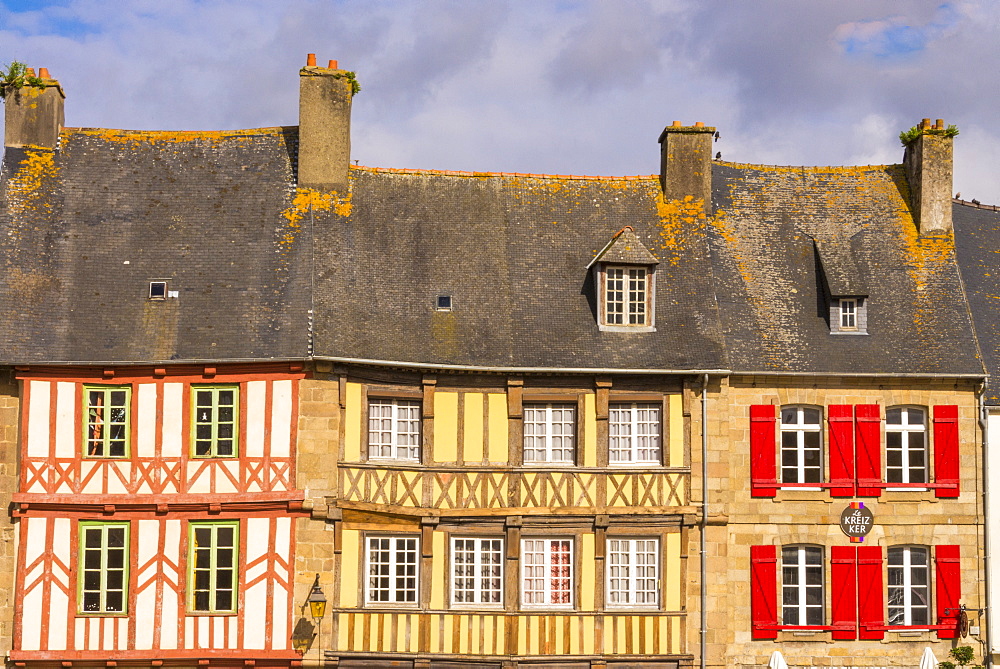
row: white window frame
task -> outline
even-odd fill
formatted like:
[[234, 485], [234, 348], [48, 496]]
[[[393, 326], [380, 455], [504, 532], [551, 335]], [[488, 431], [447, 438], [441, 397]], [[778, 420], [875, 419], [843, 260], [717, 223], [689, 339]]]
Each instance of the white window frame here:
[[632, 608], [658, 608], [660, 601], [660, 540], [655, 537], [607, 537], [607, 604], [609, 608], [627, 607]]
[[[819, 490], [823, 488], [800, 487], [800, 484], [819, 483], [824, 482], [823, 417], [823, 411], [816, 407], [808, 406], [786, 405], [780, 407], [779, 428], [780, 435], [779, 452], [779, 465], [781, 472], [780, 479], [783, 484], [795, 484], [795, 490]], [[819, 475], [817, 481], [807, 481], [806, 472], [815, 471], [817, 466], [806, 466], [806, 452], [818, 450], [818, 468]], [[806, 440], [806, 433], [817, 435], [818, 448], [807, 447]], [[805, 411], [812, 411], [818, 413], [818, 419], [816, 423], [805, 423]], [[784, 456], [789, 451], [794, 452], [796, 461], [794, 466], [786, 466]], [[796, 423], [784, 423], [785, 411], [795, 411]], [[794, 449], [786, 447], [786, 434], [794, 435], [795, 439]], [[786, 469], [793, 469], [796, 480], [785, 480]]]
[[[914, 483], [916, 487], [891, 487], [895, 491], [923, 491], [928, 489], [919, 485], [930, 482], [930, 457], [927, 424], [928, 411], [925, 407], [909, 406], [887, 407], [885, 429], [886, 434], [885, 445], [886, 452], [885, 477], [886, 483]], [[910, 471], [915, 468], [909, 464], [916, 453], [921, 453], [923, 457], [923, 480], [917, 481], [910, 480]], [[889, 457], [890, 451], [899, 451], [901, 465], [890, 467]], [[900, 434], [900, 448], [889, 448], [889, 434]], [[920, 412], [922, 416], [921, 423], [910, 423], [912, 411]], [[900, 410], [900, 423], [890, 423], [890, 414]], [[922, 443], [916, 446], [912, 445], [915, 435], [919, 435]], [[890, 472], [898, 472], [897, 476], [890, 476]]]
[[[612, 402], [609, 406], [609, 451], [608, 456], [610, 465], [658, 465], [662, 463], [663, 450], [662, 443], [662, 404], [642, 402]], [[641, 412], [653, 412], [656, 420], [642, 420]], [[643, 439], [651, 440], [652, 445], [640, 445]], [[639, 457], [643, 451], [653, 454], [645, 458]]]
[[858, 307], [858, 300], [855, 298], [841, 298], [839, 301], [839, 329], [843, 331], [853, 331], [859, 329], [858, 316], [859, 318]]
[[[575, 589], [574, 538], [565, 537], [526, 537], [521, 539], [521, 602], [523, 608], [554, 608], [569, 609], [573, 608], [575, 599]], [[566, 566], [566, 575], [556, 577], [567, 584], [567, 589], [553, 589], [552, 584], [553, 579], [552, 570]], [[565, 547], [568, 564], [554, 563], [553, 558], [557, 551], [561, 554]], [[566, 601], [553, 601], [564, 597]]]
[[[622, 265], [606, 265], [603, 270], [604, 281], [602, 287], [602, 319], [604, 325], [625, 328], [648, 327], [652, 325], [652, 280], [653, 272], [648, 266]], [[621, 299], [612, 299], [612, 293], [616, 294]]]
[[[574, 464], [576, 451], [576, 425], [577, 405], [570, 403], [541, 403], [525, 402], [523, 406], [523, 460], [525, 464]], [[568, 455], [557, 457], [555, 453], [567, 451]]]
[[[887, 626], [919, 626], [930, 625], [932, 620], [931, 597], [931, 552], [926, 546], [892, 546], [887, 549], [887, 581], [888, 585], [887, 598]], [[925, 612], [925, 622], [913, 623], [914, 611], [922, 608]], [[919, 570], [924, 571], [924, 585], [914, 584], [914, 573]], [[901, 622], [892, 622], [892, 609], [899, 609], [903, 617]], [[924, 559], [923, 564], [913, 564], [914, 551], [922, 552]], [[902, 564], [894, 565], [891, 560], [897, 552], [902, 554]], [[901, 600], [897, 605], [892, 602], [894, 591], [901, 595]], [[892, 584], [894, 573], [900, 575], [902, 583], [896, 585]], [[924, 604], [916, 604], [920, 589], [924, 594]]]
[[[485, 537], [456, 536], [451, 538], [451, 604], [457, 607], [493, 607], [502, 608], [504, 603], [504, 539], [495, 536]], [[471, 581], [471, 587], [457, 587], [464, 581]], [[465, 568], [471, 568], [471, 573], [460, 573]], [[470, 559], [459, 561], [462, 556]], [[459, 593], [463, 593], [462, 602]]]
[[[822, 547], [807, 545], [787, 545], [782, 547], [780, 604], [782, 626], [789, 627], [823, 625], [826, 614], [825, 609], [825, 591], [824, 556]], [[808, 604], [808, 592], [819, 590], [819, 604]], [[797, 604], [785, 604], [786, 594], [790, 590], [796, 594]], [[819, 573], [819, 584], [809, 584], [808, 577], [810, 571]], [[786, 578], [789, 574], [789, 570], [794, 570], [797, 583], [786, 583]], [[794, 550], [796, 559], [790, 563], [786, 563], [786, 551]], [[818, 620], [809, 621], [809, 612], [819, 610], [820, 616]], [[786, 612], [794, 612], [794, 621], [790, 621], [786, 616]], [[807, 558], [815, 558], [818, 553], [818, 561], [809, 562]]]
[[[369, 606], [391, 606], [395, 605], [414, 606], [419, 605], [420, 549], [420, 541], [418, 536], [410, 535], [370, 535], [365, 537], [365, 572], [364, 576], [365, 603]], [[375, 562], [373, 552], [387, 552], [387, 560]], [[386, 599], [373, 598], [373, 593], [384, 592], [388, 595]], [[373, 575], [373, 567], [384, 567], [379, 573]], [[385, 585], [375, 582], [375, 579], [384, 579]], [[405, 596], [409, 593], [413, 594], [409, 597]], [[405, 570], [400, 575], [400, 569]]]
[[[421, 433], [422, 429], [421, 402], [417, 400], [382, 398], [370, 398], [368, 404], [368, 460], [401, 460], [419, 462], [421, 453]], [[383, 415], [383, 410], [388, 410], [388, 415]]]

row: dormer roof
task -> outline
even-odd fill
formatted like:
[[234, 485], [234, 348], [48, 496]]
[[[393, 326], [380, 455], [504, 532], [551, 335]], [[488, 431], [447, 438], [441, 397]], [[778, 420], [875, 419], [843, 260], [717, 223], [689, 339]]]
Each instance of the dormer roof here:
[[613, 264], [640, 265], [646, 266], [659, 264], [659, 260], [646, 248], [638, 238], [631, 226], [626, 226], [617, 232], [599, 253], [595, 257], [587, 267], [593, 266], [597, 262]]
[[861, 297], [868, 296], [868, 288], [851, 248], [850, 239], [842, 236], [815, 236], [813, 240], [827, 288], [831, 297]]

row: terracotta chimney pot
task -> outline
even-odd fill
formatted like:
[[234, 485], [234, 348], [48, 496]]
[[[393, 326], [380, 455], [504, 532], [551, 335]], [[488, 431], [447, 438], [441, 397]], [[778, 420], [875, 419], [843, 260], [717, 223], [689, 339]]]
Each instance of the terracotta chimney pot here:
[[931, 126], [931, 120], [928, 118], [924, 118], [921, 122], [920, 127], [923, 129], [929, 129]]
[[39, 77], [43, 79], [51, 79], [48, 69], [42, 66], [39, 70]]
[[316, 55], [313, 53], [308, 53], [307, 56], [307, 60], [306, 67], [316, 67]]
[[937, 119], [935, 122], [935, 129], [943, 130], [945, 128], [944, 121], [943, 119]]
[[34, 77], [36, 76], [34, 68], [29, 67], [25, 69], [26, 76], [30, 77]]
[[338, 69], [338, 61], [336, 60], [329, 60], [328, 68], [331, 69]]
[[704, 127], [704, 123], [699, 121], [700, 122], [695, 122], [694, 127], [696, 127], [700, 128]]
[[682, 127], [682, 125], [681, 121], [678, 121], [676, 120], [672, 122], [672, 126], [675, 127]]

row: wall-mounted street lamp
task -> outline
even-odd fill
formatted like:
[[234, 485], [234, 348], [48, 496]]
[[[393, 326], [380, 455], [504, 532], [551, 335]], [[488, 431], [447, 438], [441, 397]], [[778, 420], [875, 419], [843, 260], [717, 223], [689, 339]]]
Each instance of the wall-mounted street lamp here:
[[317, 640], [317, 648], [320, 666], [323, 664], [323, 656], [321, 636], [321, 621], [325, 616], [327, 601], [325, 596], [319, 584], [319, 574], [316, 574], [310, 593], [306, 601], [309, 607], [310, 613], [316, 628]]

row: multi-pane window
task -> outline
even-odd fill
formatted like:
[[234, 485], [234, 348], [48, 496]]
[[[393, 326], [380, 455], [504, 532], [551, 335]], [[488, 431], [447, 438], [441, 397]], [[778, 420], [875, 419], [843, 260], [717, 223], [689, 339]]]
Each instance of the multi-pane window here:
[[608, 575], [608, 605], [613, 606], [632, 606], [653, 607], [658, 604], [658, 589], [659, 541], [655, 539], [624, 539], [614, 538], [608, 540], [607, 553]]
[[129, 411], [130, 387], [99, 387], [89, 386], [84, 389], [86, 408], [85, 445], [85, 455], [89, 457], [126, 457], [129, 434]]
[[648, 269], [639, 267], [607, 267], [605, 274], [605, 320], [608, 325], [644, 326], [649, 324], [647, 304], [648, 296]]
[[821, 548], [808, 546], [784, 546], [782, 550], [781, 566], [782, 570], [782, 621], [785, 626], [823, 625], [823, 557]]
[[855, 330], [858, 328], [857, 315], [857, 299], [839, 299], [840, 313], [840, 330]]
[[802, 407], [782, 407], [781, 412], [781, 482], [786, 483], [817, 483], [822, 481], [823, 470], [820, 432], [821, 412], [817, 409]]
[[556, 463], [573, 463], [574, 457], [576, 406], [571, 404], [524, 404], [523, 446], [524, 462], [529, 463], [551, 462]]
[[418, 582], [418, 537], [395, 537], [369, 536], [366, 543], [366, 569], [367, 575], [366, 602], [370, 604], [388, 603], [393, 604], [417, 604]]
[[925, 410], [917, 408], [904, 407], [887, 409], [886, 414], [886, 481], [890, 483], [928, 483], [928, 467]]
[[217, 522], [191, 522], [189, 542], [189, 606], [191, 611], [215, 613], [236, 612], [238, 536], [238, 521], [221, 521]]
[[129, 527], [127, 523], [103, 523], [81, 522], [80, 527], [80, 562], [79, 566], [80, 596], [80, 613], [117, 614], [126, 612], [127, 600]]
[[414, 460], [419, 459], [421, 422], [419, 400], [373, 399], [369, 403], [369, 458], [399, 459]]
[[928, 550], [923, 547], [890, 547], [888, 551], [888, 624], [896, 626], [917, 626], [930, 624], [929, 587], [929, 560]]
[[612, 464], [621, 463], [659, 464], [661, 459], [661, 406], [657, 404], [630, 403], [632, 404], [612, 404], [609, 408], [609, 459]]
[[530, 538], [522, 540], [522, 605], [541, 605], [568, 606], [572, 605], [572, 585], [573, 579], [572, 556], [572, 539]]
[[192, 388], [194, 424], [194, 457], [235, 457], [237, 453], [238, 397], [238, 386], [199, 387]]
[[457, 604], [479, 604], [498, 605], [502, 604], [502, 583], [503, 541], [499, 538], [452, 538], [452, 603]]

